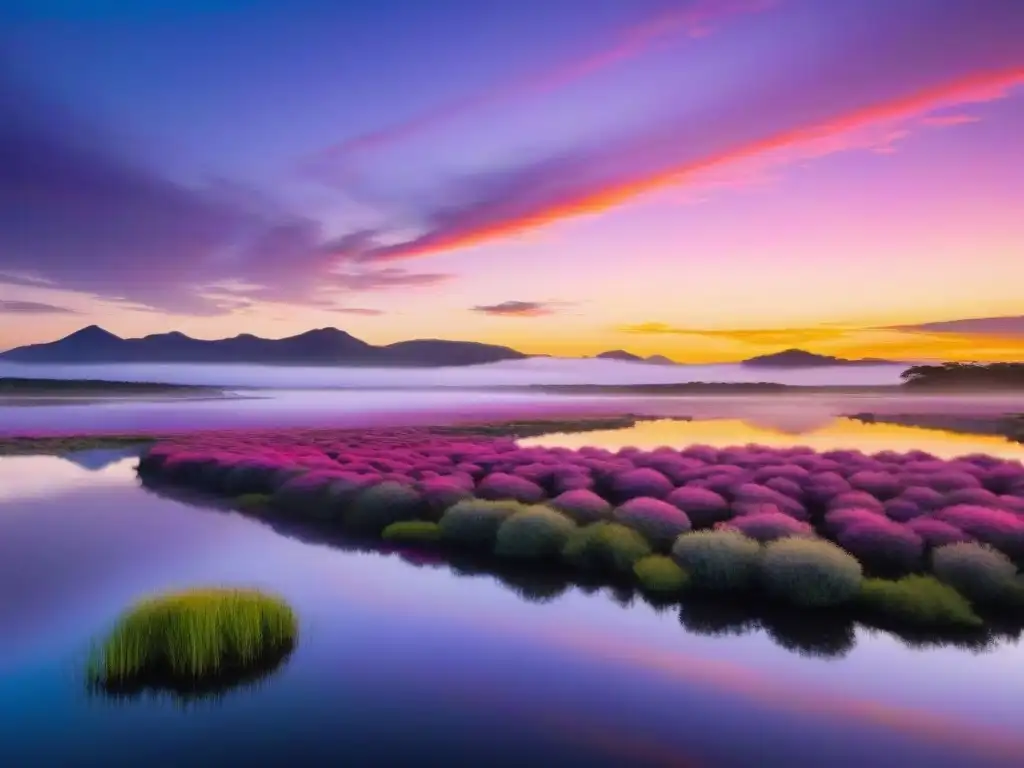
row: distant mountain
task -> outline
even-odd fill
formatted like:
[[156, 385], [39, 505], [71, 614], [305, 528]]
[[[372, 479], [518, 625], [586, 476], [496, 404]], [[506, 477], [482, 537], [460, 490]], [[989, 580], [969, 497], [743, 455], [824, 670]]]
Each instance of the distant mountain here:
[[508, 347], [472, 342], [437, 340], [412, 340], [384, 346], [374, 346], [336, 328], [322, 328], [281, 339], [267, 339], [248, 334], [217, 340], [195, 339], [179, 332], [151, 335], [140, 338], [122, 338], [94, 325], [53, 342], [23, 346], [0, 354], [0, 360], [24, 363], [76, 364], [99, 363], [237, 363], [282, 365], [397, 366], [433, 367], [469, 365], [527, 358], [524, 354]]
[[773, 368], [797, 368], [841, 366], [890, 365], [900, 365], [900, 362], [876, 358], [849, 359], [817, 354], [798, 349], [789, 349], [781, 352], [755, 357], [742, 361], [742, 365], [750, 367]]
[[598, 359], [616, 360], [626, 362], [633, 362], [648, 363], [662, 365], [675, 365], [676, 363], [665, 356], [659, 355], [655, 355], [645, 358], [623, 350], [613, 350], [600, 353], [594, 357]]

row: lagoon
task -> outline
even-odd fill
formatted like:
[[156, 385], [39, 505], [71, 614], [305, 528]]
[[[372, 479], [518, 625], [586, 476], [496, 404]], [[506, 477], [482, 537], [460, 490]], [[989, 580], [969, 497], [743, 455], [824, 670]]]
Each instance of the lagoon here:
[[[304, 751], [356, 765], [409, 764], [428, 752], [441, 764], [486, 758], [489, 764], [514, 766], [543, 754], [546, 761], [609, 765], [750, 765], [770, 754], [778, 763], [844, 765], [1010, 766], [1024, 762], [1024, 739], [1018, 733], [1024, 645], [1004, 638], [979, 651], [948, 646], [914, 647], [886, 633], [855, 626], [825, 627], [819, 639], [786, 626], [721, 625], [684, 608], [657, 609], [637, 598], [573, 588], [543, 603], [494, 577], [294, 539], [241, 515], [183, 504], [142, 490], [133, 474], [133, 458], [79, 456], [76, 463], [57, 457], [0, 457], [0, 688], [0, 736], [6, 764], [103, 765], [260, 762]], [[211, 584], [261, 587], [285, 596], [301, 618], [299, 649], [281, 670], [257, 687], [183, 705], [164, 696], [122, 703], [86, 694], [81, 670], [86, 649], [129, 603], [149, 593]]]

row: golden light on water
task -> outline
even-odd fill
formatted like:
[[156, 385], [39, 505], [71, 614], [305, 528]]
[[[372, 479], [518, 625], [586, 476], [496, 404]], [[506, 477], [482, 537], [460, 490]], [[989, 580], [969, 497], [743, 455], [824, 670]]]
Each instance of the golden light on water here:
[[819, 451], [842, 449], [855, 449], [868, 453], [890, 450], [901, 452], [922, 450], [947, 459], [974, 453], [1024, 461], [1024, 446], [999, 436], [973, 435], [918, 427], [877, 423], [869, 424], [843, 418], [838, 418], [801, 429], [783, 429], [770, 424], [738, 419], [714, 419], [687, 421], [662, 420], [641, 422], [631, 428], [571, 434], [554, 434], [518, 441], [523, 445], [578, 448], [592, 446], [615, 450], [629, 445], [648, 450], [663, 446], [681, 448], [694, 444], [706, 444], [719, 447], [743, 445], [750, 443], [780, 448], [804, 445]]

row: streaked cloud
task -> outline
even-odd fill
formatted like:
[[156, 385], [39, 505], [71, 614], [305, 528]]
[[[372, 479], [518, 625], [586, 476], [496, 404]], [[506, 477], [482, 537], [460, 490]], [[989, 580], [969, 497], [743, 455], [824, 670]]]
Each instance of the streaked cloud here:
[[75, 310], [46, 303], [31, 301], [7, 300], [0, 300], [0, 314], [77, 314], [79, 313]]
[[425, 233], [403, 243], [369, 247], [364, 239], [351, 254], [368, 261], [413, 258], [492, 242], [569, 219], [605, 212], [659, 190], [702, 184], [709, 175], [741, 165], [753, 173], [857, 149], [890, 149], [895, 141], [906, 139], [925, 117], [941, 110], [1003, 99], [1024, 83], [1024, 65], [999, 70], [970, 73], [895, 96], [855, 106], [703, 154], [679, 158], [680, 146], [692, 131], [687, 125], [661, 126], [616, 145], [560, 157], [553, 157], [505, 172], [467, 180], [460, 188], [461, 205], [448, 205], [425, 214]]
[[561, 302], [511, 301], [507, 301], [496, 304], [490, 305], [480, 305], [472, 307], [470, 311], [493, 316], [516, 317], [536, 317], [554, 314], [562, 304]]
[[961, 319], [914, 324], [887, 326], [887, 329], [910, 333], [949, 334], [961, 336], [973, 336], [977, 335], [989, 337], [1024, 338], [1024, 315], [1019, 316], [1007, 316]]

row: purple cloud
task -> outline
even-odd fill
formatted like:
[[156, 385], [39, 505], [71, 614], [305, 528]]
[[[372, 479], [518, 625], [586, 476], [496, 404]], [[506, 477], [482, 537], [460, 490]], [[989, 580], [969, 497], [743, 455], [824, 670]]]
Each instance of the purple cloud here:
[[903, 325], [887, 326], [885, 330], [896, 330], [908, 332], [967, 335], [1000, 336], [1011, 338], [1019, 338], [1024, 337], [1024, 316], [998, 316], [1000, 317], [974, 318]]
[[45, 303], [30, 301], [4, 300], [0, 300], [0, 314], [78, 314], [75, 310]]
[[[306, 303], [324, 292], [374, 290], [386, 287], [433, 285], [446, 277], [435, 274], [423, 275], [390, 269], [334, 276], [336, 258], [325, 244], [321, 223], [282, 209], [262, 197], [226, 183], [197, 187], [184, 186], [123, 158], [108, 142], [59, 108], [44, 102], [8, 77], [0, 64], [0, 204], [0, 283], [75, 291], [136, 308], [200, 315], [227, 313], [255, 300]], [[245, 283], [248, 290], [226, 292], [216, 287], [230, 281]]]
[[489, 305], [480, 305], [471, 307], [471, 311], [494, 316], [517, 317], [535, 317], [553, 314], [561, 304], [560, 302], [510, 301], [506, 301], [497, 304]]

